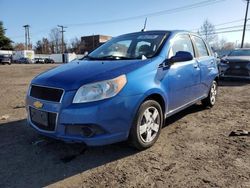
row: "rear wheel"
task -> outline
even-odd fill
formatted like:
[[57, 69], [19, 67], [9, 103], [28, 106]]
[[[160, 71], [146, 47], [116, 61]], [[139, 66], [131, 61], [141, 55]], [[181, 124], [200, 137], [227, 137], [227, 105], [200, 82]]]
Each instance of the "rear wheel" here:
[[212, 84], [209, 92], [208, 97], [202, 100], [202, 104], [207, 107], [213, 107], [215, 104], [217, 96], [218, 90], [218, 85], [216, 81], [214, 80]]
[[150, 100], [148, 100], [143, 103], [142, 104], [139, 109], [135, 118], [134, 123], [131, 129], [130, 136], [130, 141], [133, 146], [140, 150], [143, 150], [148, 148], [152, 146], [157, 140], [160, 134], [163, 122], [163, 115], [161, 107], [156, 101]]

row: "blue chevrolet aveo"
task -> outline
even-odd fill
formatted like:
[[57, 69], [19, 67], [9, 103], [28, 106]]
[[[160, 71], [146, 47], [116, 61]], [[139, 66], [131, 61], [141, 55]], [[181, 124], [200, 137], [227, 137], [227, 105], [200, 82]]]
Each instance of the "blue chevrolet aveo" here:
[[81, 60], [76, 60], [70, 63], [49, 70], [35, 77], [31, 82], [26, 100], [29, 125], [43, 135], [69, 142], [81, 142], [90, 146], [103, 145], [128, 140], [137, 148], [142, 150], [151, 146], [157, 141], [162, 127], [166, 118], [200, 101], [206, 106], [212, 107], [216, 102], [218, 71], [215, 58], [208, 44], [200, 36], [184, 31], [146, 31], [122, 35], [114, 38], [98, 48]]

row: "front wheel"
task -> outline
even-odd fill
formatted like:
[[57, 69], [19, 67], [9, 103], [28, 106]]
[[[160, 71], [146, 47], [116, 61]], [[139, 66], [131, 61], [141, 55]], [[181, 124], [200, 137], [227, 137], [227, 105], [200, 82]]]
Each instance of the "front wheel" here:
[[156, 101], [152, 100], [148, 100], [144, 102], [143, 102], [140, 107], [135, 118], [133, 125], [130, 132], [129, 140], [133, 146], [140, 150], [143, 150], [148, 148], [152, 146], [157, 140], [160, 134], [163, 122], [163, 115], [161, 106]]
[[209, 92], [208, 97], [202, 100], [202, 104], [207, 107], [213, 107], [215, 104], [217, 96], [218, 90], [218, 85], [216, 81], [214, 80], [212, 84]]

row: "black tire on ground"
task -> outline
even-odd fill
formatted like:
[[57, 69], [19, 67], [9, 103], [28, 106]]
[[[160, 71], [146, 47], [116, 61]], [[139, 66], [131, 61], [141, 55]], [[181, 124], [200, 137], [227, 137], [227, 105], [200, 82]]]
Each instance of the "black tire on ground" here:
[[214, 80], [211, 85], [207, 98], [206, 98], [201, 101], [202, 103], [205, 107], [213, 107], [215, 105], [218, 91], [218, 85], [217, 81]]
[[[129, 140], [130, 144], [139, 150], [143, 150], [148, 148], [152, 146], [157, 140], [160, 134], [160, 133], [164, 120], [162, 109], [158, 102], [157, 102], [153, 100], [147, 100], [142, 103], [136, 115], [132, 126], [130, 131]], [[145, 130], [144, 134], [142, 132]]]

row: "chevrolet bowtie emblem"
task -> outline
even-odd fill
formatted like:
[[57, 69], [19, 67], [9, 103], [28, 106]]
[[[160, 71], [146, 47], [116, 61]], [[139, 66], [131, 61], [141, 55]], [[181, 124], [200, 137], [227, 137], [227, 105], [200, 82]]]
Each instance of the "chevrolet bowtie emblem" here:
[[42, 108], [43, 107], [43, 103], [39, 102], [40, 101], [36, 101], [32, 104], [37, 108]]

